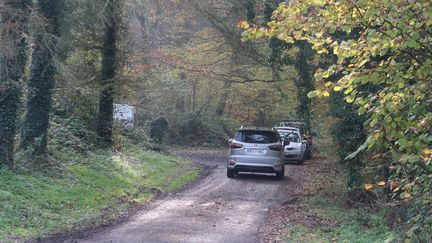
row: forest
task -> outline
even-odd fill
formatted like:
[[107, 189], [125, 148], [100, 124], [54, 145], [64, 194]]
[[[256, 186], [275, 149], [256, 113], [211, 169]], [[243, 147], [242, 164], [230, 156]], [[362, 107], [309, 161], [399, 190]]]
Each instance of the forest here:
[[[201, 148], [224, 149], [238, 127], [245, 125], [271, 127], [286, 119], [304, 120], [307, 134], [314, 134], [319, 154], [334, 158], [333, 167], [342, 170], [343, 198], [354, 208], [359, 208], [370, 214], [377, 214], [390, 235], [386, 242], [429, 242], [432, 237], [432, 67], [432, 3], [428, 0], [381, 0], [363, 1], [305, 0], [301, 1], [257, 0], [0, 0], [0, 241], [22, 241], [61, 232], [71, 232], [114, 219], [127, 208], [156, 198], [154, 189], [166, 193], [175, 191], [199, 177], [202, 170], [189, 160], [177, 157], [173, 151], [178, 148]], [[129, 105], [136, 110], [131, 127], [114, 118], [118, 105]], [[325, 236], [320, 241], [341, 242], [342, 238], [334, 240]]]

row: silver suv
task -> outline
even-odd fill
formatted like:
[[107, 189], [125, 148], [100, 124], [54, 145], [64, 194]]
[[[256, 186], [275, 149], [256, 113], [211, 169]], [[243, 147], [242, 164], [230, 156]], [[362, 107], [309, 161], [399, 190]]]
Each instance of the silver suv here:
[[237, 131], [235, 137], [229, 141], [229, 149], [227, 165], [227, 177], [231, 178], [239, 172], [276, 173], [277, 179], [283, 179], [285, 170], [284, 156], [282, 142], [279, 134], [276, 129], [253, 127], [243, 127]]

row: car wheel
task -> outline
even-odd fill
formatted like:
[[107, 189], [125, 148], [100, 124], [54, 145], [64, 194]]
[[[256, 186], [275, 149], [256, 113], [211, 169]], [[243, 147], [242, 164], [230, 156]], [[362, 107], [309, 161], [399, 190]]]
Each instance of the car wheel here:
[[236, 172], [233, 170], [229, 170], [228, 168], [227, 173], [227, 177], [229, 178], [233, 178], [235, 176]]
[[305, 152], [305, 156], [304, 154], [305, 160], [311, 160], [312, 158], [312, 154], [310, 149], [307, 149]]
[[285, 174], [285, 170], [284, 169], [280, 172], [277, 172], [276, 175], [276, 179], [281, 180], [283, 180]]

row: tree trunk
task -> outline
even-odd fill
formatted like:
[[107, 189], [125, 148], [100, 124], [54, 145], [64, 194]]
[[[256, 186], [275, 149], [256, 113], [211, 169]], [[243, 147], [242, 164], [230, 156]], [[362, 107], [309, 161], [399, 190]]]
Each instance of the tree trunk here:
[[105, 33], [103, 42], [102, 59], [102, 69], [101, 78], [102, 90], [99, 102], [99, 110], [97, 124], [97, 133], [100, 137], [103, 146], [107, 147], [111, 147], [113, 142], [112, 140], [113, 124], [113, 106], [115, 89], [114, 88], [114, 80], [116, 72], [116, 49], [118, 18], [116, 7], [116, 0], [107, 0], [106, 11]]
[[256, 0], [244, 0], [243, 5], [245, 7], [246, 11], [246, 19], [250, 24], [254, 24], [255, 19], [256, 15], [255, 9], [256, 5]]
[[20, 103], [21, 87], [21, 83], [24, 79], [27, 56], [26, 55], [27, 42], [25, 36], [27, 29], [27, 25], [29, 13], [28, 5], [32, 5], [30, 0], [5, 0], [3, 3], [4, 5], [0, 13], [0, 96], [0, 166], [5, 165], [6, 167], [13, 168], [14, 145], [18, 118], [18, 110]]
[[298, 96], [299, 104], [297, 108], [297, 114], [300, 118], [304, 120], [305, 124], [305, 130], [310, 133], [311, 125], [311, 99], [306, 96], [309, 92], [314, 90], [314, 87], [312, 69], [311, 65], [308, 61], [313, 57], [314, 53], [311, 45], [306, 41], [299, 41], [295, 43], [299, 49], [296, 60], [295, 66], [298, 71], [299, 75], [299, 79], [295, 82], [298, 89]]
[[225, 81], [224, 84], [222, 92], [223, 92], [221, 96], [215, 111], [215, 114], [219, 116], [223, 116], [225, 113], [225, 109], [227, 102], [227, 100], [230, 94], [230, 90], [232, 83], [229, 81]]
[[28, 91], [27, 110], [22, 131], [22, 146], [24, 149], [33, 148], [33, 155], [40, 156], [47, 154], [48, 133], [51, 105], [52, 94], [55, 83], [54, 77], [55, 73], [54, 56], [56, 52], [56, 40], [59, 36], [60, 24], [59, 20], [60, 16], [60, 0], [38, 0], [38, 12], [45, 21], [44, 23], [40, 23], [35, 32], [33, 43], [33, 49], [30, 76], [28, 82]]

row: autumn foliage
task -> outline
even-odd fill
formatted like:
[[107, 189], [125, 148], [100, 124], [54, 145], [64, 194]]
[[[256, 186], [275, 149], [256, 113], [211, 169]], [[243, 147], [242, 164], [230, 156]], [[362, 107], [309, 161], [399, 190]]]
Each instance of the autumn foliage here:
[[[372, 181], [364, 186], [366, 190], [374, 190], [376, 186], [387, 185], [390, 190], [389, 200], [400, 205], [406, 205], [409, 229], [406, 234], [409, 239], [422, 241], [429, 238], [432, 227], [432, 210], [431, 181], [432, 165], [430, 151], [432, 143], [432, 78], [432, 42], [431, 38], [432, 20], [432, 6], [430, 1], [357, 1], [305, 0], [281, 4], [266, 28], [251, 26], [243, 35], [244, 39], [254, 39], [262, 37], [276, 37], [290, 43], [300, 40], [306, 40], [311, 43], [318, 54], [335, 56], [336, 62], [327, 69], [318, 71], [315, 76], [317, 81], [326, 83], [325, 88], [308, 93], [310, 97], [327, 97], [334, 91], [343, 93], [344, 101], [356, 105], [358, 114], [368, 118], [364, 124], [368, 134], [367, 141], [346, 159], [352, 159], [364, 150], [371, 155], [369, 166], [378, 166], [388, 169], [389, 175], [384, 177], [385, 181]], [[369, 92], [364, 92], [364, 87], [372, 87]], [[248, 27], [246, 23], [241, 23], [241, 27]]]

